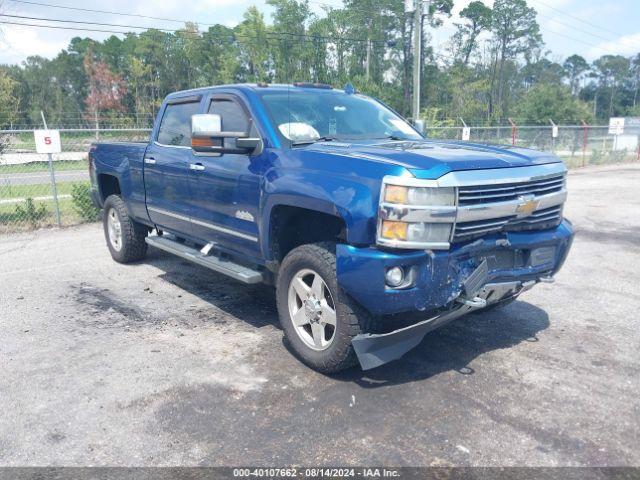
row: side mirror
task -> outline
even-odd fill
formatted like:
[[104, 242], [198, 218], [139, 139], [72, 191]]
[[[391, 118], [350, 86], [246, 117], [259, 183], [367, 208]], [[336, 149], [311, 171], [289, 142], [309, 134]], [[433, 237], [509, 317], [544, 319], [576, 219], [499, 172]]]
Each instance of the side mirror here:
[[[222, 119], [220, 115], [216, 114], [196, 114], [191, 117], [191, 145], [193, 150], [198, 153], [230, 153], [259, 154], [262, 148], [262, 138], [250, 138], [246, 132], [222, 131]], [[235, 139], [235, 146], [225, 146], [225, 139]]]

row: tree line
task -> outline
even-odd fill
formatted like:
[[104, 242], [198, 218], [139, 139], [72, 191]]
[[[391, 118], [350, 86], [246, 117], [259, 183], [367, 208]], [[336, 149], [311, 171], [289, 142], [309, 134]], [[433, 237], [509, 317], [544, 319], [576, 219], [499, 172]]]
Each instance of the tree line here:
[[[411, 97], [413, 16], [399, 0], [345, 0], [343, 8], [324, 7], [324, 14], [314, 13], [307, 0], [267, 0], [273, 11], [270, 20], [254, 6], [248, 8], [238, 26], [211, 25], [205, 29], [192, 22], [175, 31], [152, 28], [136, 33], [113, 35], [103, 41], [77, 36], [53, 59], [31, 56], [19, 65], [0, 65], [0, 127], [40, 125], [40, 110], [44, 111], [50, 124], [64, 126], [85, 124], [136, 126], [149, 126], [164, 96], [173, 91], [218, 84], [247, 82], [290, 83], [296, 81], [328, 83], [339, 88], [350, 82], [357, 90], [377, 97], [408, 117]], [[606, 121], [610, 116], [639, 115], [640, 53], [632, 57], [605, 55], [590, 63], [580, 55], [574, 55], [557, 62], [541, 35], [536, 12], [525, 0], [496, 0], [491, 8], [478, 1], [471, 2], [454, 21], [456, 28], [444, 51], [433, 51], [430, 33], [441, 26], [444, 18], [452, 15], [453, 0], [433, 0], [429, 12], [423, 12], [422, 85], [422, 118], [431, 126], [455, 124], [461, 117], [470, 125], [503, 125], [511, 118], [522, 124], [574, 123]]]

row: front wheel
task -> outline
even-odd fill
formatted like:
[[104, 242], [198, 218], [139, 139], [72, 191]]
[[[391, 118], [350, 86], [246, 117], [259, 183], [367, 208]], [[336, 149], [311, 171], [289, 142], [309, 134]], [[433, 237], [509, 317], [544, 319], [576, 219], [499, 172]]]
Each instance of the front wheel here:
[[325, 373], [335, 372], [348, 368], [356, 363], [356, 357], [351, 342], [352, 338], [360, 333], [373, 330], [373, 317], [356, 304], [337, 286], [335, 244], [330, 242], [325, 242], [300, 246], [290, 252], [283, 261], [278, 275], [277, 288], [277, 302], [280, 321], [286, 337], [295, 352], [303, 362], [318, 371]]
[[145, 238], [148, 232], [146, 227], [136, 222], [130, 218], [123, 200], [118, 195], [111, 195], [105, 201], [103, 213], [103, 226], [108, 248], [113, 259], [120, 263], [128, 263], [140, 260], [145, 257], [147, 249]]

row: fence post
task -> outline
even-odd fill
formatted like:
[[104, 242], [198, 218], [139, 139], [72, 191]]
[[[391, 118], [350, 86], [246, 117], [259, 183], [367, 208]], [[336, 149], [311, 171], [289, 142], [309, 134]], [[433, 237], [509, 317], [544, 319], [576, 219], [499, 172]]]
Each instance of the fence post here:
[[516, 145], [517, 139], [517, 126], [510, 117], [508, 120], [511, 126], [512, 144], [514, 146]]
[[470, 141], [470, 129], [462, 117], [458, 117], [463, 125], [463, 128], [461, 134], [461, 140], [464, 141]]
[[552, 136], [551, 144], [551, 149], [552, 153], [555, 153], [555, 139], [558, 135], [558, 128], [556, 124], [554, 123], [552, 119], [548, 119], [552, 127], [551, 137]]
[[586, 150], [588, 143], [588, 133], [589, 125], [583, 120], [582, 119], [583, 133], [583, 147], [582, 162], [582, 166], [585, 167], [586, 165]]
[[[47, 154], [48, 159], [48, 163], [50, 176], [51, 186], [55, 209], [56, 216], [56, 220], [58, 227], [61, 227], [61, 217], [57, 192], [57, 187], [55, 177], [53, 162], [52, 153]], [[48, 129], [45, 117], [41, 109], [41, 115], [43, 122], [45, 130]]]

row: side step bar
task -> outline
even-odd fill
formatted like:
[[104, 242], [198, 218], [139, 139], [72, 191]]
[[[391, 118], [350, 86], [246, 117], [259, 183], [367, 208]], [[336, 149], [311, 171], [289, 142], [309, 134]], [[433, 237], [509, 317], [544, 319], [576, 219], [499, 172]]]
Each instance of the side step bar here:
[[192, 262], [228, 276], [246, 284], [254, 284], [262, 282], [264, 278], [261, 272], [233, 262], [229, 260], [220, 258], [212, 255], [207, 255], [196, 249], [173, 240], [164, 236], [147, 236], [146, 243], [152, 246], [173, 254]]

